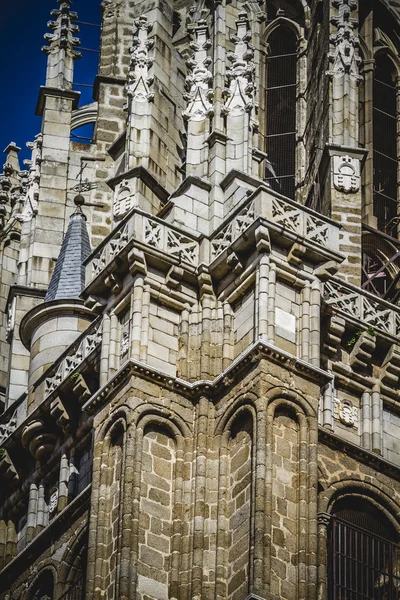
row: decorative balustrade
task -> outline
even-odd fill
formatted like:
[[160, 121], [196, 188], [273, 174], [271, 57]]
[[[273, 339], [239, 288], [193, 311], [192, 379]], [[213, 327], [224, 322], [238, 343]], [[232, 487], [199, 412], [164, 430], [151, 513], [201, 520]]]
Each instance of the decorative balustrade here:
[[335, 280], [331, 280], [324, 285], [324, 300], [327, 305], [332, 307], [361, 322], [365, 325], [389, 334], [396, 336], [400, 335], [400, 309], [384, 301], [378, 299], [368, 293], [348, 284]]
[[216, 258], [256, 219], [261, 216], [265, 217], [289, 232], [302, 236], [318, 245], [337, 252], [339, 244], [339, 225], [327, 218], [291, 200], [277, 197], [265, 189], [261, 189], [252, 199], [236, 213], [224, 227], [216, 232], [211, 239], [212, 253], [212, 259]]
[[17, 407], [16, 409], [7, 412], [1, 416], [0, 421], [0, 447], [6, 439], [13, 433], [17, 426]]
[[101, 343], [102, 337], [102, 320], [96, 320], [85, 333], [84, 338], [79, 338], [77, 342], [71, 346], [67, 355], [62, 357], [54, 374], [45, 380], [45, 397], [47, 398], [67, 377], [71, 376], [76, 369], [96, 350]]
[[193, 266], [197, 266], [199, 258], [199, 244], [195, 238], [181, 232], [176, 228], [158, 218], [146, 216], [135, 210], [128, 218], [123, 221], [89, 258], [87, 262], [87, 283], [91, 282], [123, 249], [133, 239], [149, 245], [177, 258]]

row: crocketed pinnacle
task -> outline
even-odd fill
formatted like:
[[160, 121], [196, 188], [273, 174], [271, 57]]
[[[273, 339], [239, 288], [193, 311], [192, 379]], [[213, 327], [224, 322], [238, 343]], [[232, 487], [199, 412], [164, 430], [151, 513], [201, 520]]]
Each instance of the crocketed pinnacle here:
[[56, 20], [48, 22], [48, 26], [54, 33], [45, 33], [44, 38], [51, 45], [42, 47], [43, 52], [48, 55], [48, 60], [46, 76], [46, 86], [57, 88], [64, 90], [71, 90], [73, 81], [73, 64], [75, 60], [81, 57], [81, 54], [74, 49], [80, 44], [80, 39], [73, 36], [79, 31], [79, 27], [73, 23], [78, 18], [77, 13], [71, 11], [72, 0], [58, 0], [59, 8], [51, 11], [51, 16]]
[[86, 224], [86, 218], [78, 205], [76, 212], [71, 215], [69, 224], [49, 286], [45, 299], [45, 302], [62, 299], [78, 299], [85, 285], [85, 273], [84, 262], [90, 253], [91, 249]]

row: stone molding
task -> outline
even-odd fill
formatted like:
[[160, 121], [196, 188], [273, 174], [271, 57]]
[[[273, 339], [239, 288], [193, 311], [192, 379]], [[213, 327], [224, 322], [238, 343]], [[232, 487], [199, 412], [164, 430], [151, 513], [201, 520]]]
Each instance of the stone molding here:
[[118, 390], [123, 382], [130, 376], [135, 375], [194, 400], [200, 397], [210, 397], [214, 398], [221, 393], [225, 393], [227, 389], [234, 385], [243, 372], [252, 367], [263, 359], [267, 359], [275, 363], [280, 364], [286, 369], [306, 379], [319, 382], [322, 386], [333, 379], [333, 375], [282, 350], [267, 342], [261, 340], [254, 343], [223, 372], [213, 380], [201, 380], [191, 383], [182, 379], [169, 375], [147, 364], [131, 358], [113, 375], [102, 388], [98, 390], [81, 409], [92, 415], [108, 401], [111, 396]]

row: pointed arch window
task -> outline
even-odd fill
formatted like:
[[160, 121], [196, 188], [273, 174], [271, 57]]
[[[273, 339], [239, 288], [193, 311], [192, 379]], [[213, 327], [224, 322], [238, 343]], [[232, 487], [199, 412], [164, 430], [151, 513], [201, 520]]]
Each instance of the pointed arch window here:
[[364, 3], [360, 14], [360, 35], [364, 69], [364, 79], [360, 89], [360, 143], [365, 145], [368, 152], [363, 173], [363, 216], [364, 220], [363, 233], [362, 288], [392, 302], [397, 302], [400, 296], [400, 213], [398, 204], [400, 199], [398, 188], [400, 148], [398, 141], [399, 122], [399, 82], [400, 64], [398, 59], [400, 48], [398, 33], [393, 18], [380, 1]]
[[374, 215], [377, 219], [377, 226], [380, 231], [390, 234], [397, 230], [396, 218], [398, 213], [397, 184], [398, 159], [397, 152], [397, 111], [396, 106], [397, 98], [394, 74], [394, 64], [386, 53], [376, 55], [373, 85], [373, 194]]
[[290, 198], [294, 198], [295, 194], [296, 135], [296, 108], [297, 86], [297, 37], [295, 33], [289, 26], [280, 25], [267, 37], [268, 49], [266, 80], [266, 96], [265, 100], [266, 114], [265, 122], [266, 130], [265, 134], [267, 158], [265, 178], [274, 190]]

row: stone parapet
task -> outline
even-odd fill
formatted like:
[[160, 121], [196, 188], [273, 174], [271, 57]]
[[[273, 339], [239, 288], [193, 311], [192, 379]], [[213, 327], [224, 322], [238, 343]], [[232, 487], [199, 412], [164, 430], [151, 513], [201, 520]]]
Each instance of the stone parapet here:
[[400, 308], [369, 293], [348, 283], [345, 283], [336, 278], [333, 278], [324, 285], [324, 297], [325, 305], [339, 313], [346, 319], [350, 319], [354, 323], [362, 329], [372, 328], [384, 336], [392, 336], [397, 338], [400, 333]]

